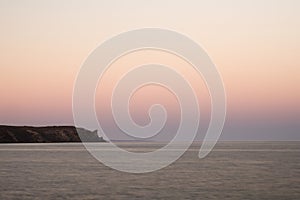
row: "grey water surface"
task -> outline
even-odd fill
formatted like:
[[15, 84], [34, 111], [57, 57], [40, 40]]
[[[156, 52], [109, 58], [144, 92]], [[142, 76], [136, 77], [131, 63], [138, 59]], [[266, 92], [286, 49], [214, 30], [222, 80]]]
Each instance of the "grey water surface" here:
[[[81, 199], [186, 199], [300, 199], [300, 142], [219, 142], [209, 156], [201, 160], [197, 157], [200, 144], [196, 143], [178, 160], [169, 166], [158, 171], [144, 174], [131, 174], [117, 171], [105, 166], [90, 155], [80, 143], [24, 144], [0, 144], [0, 200], [13, 199]], [[120, 143], [119, 145], [132, 151], [152, 151], [162, 145], [158, 143]]]

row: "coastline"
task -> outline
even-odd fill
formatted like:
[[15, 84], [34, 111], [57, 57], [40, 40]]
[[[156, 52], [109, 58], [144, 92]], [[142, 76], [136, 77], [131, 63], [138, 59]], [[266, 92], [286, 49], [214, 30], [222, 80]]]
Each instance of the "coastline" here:
[[97, 130], [93, 131], [87, 130], [83, 128], [79, 128], [74, 126], [42, 126], [38, 127], [34, 126], [18, 126], [0, 125], [0, 143], [67, 143], [71, 142], [75, 143], [88, 142], [107, 142], [102, 137], [98, 137]]

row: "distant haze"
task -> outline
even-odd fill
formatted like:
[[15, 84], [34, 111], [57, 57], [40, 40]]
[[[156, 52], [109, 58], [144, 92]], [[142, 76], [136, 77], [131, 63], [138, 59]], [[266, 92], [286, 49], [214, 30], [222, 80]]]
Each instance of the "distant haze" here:
[[[300, 0], [252, 0], [242, 1], [236, 0], [220, 1], [216, 0], [208, 1], [161, 1], [157, 0], [109, 1], [35, 1], [31, 0], [21, 1], [13, 0], [11, 1], [0, 1], [0, 24], [1, 28], [0, 43], [0, 124], [19, 125], [73, 125], [72, 110], [72, 91], [76, 76], [82, 63], [93, 49], [103, 41], [121, 32], [144, 27], [157, 27], [171, 29], [187, 35], [203, 47], [216, 65], [223, 79], [226, 90], [228, 107], [226, 123], [221, 139], [226, 140], [300, 140], [300, 57]], [[136, 65], [151, 61], [160, 62], [176, 68], [189, 80], [196, 91], [201, 110], [201, 132], [198, 139], [202, 139], [210, 114], [210, 101], [208, 92], [202, 78], [195, 75], [188, 64], [173, 55], [154, 51], [146, 51], [133, 53], [117, 61], [105, 75], [96, 92], [96, 108], [107, 113], [106, 124], [113, 132], [115, 127], [110, 120], [105, 101], [102, 97], [108, 95], [122, 71]], [[165, 132], [174, 132], [178, 126], [179, 114], [178, 104], [174, 96], [163, 88], [148, 86], [137, 92], [130, 103], [130, 111], [138, 124], [148, 124], [147, 109], [154, 103], [161, 103], [165, 105], [170, 117]]]

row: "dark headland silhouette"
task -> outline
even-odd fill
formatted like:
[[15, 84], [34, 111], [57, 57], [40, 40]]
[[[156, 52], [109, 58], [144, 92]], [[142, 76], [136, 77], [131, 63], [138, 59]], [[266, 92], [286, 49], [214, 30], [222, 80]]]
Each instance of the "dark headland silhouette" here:
[[[42, 143], [65, 142], [106, 142], [102, 137], [98, 137], [97, 131], [91, 131], [81, 128], [76, 128], [73, 126], [47, 126], [43, 127], [23, 126], [14, 126], [0, 125], [0, 143]], [[80, 133], [80, 138], [78, 133]]]

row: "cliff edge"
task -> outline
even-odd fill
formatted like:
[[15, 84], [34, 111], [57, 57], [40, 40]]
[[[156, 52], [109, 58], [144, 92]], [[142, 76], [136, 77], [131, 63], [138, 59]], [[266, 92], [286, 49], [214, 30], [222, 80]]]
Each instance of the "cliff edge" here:
[[[65, 142], [106, 142], [102, 137], [98, 137], [97, 131], [91, 131], [81, 128], [76, 128], [73, 126], [47, 126], [43, 127], [21, 126], [12, 126], [0, 125], [0, 143], [42, 143]], [[79, 138], [78, 132], [81, 136]]]

